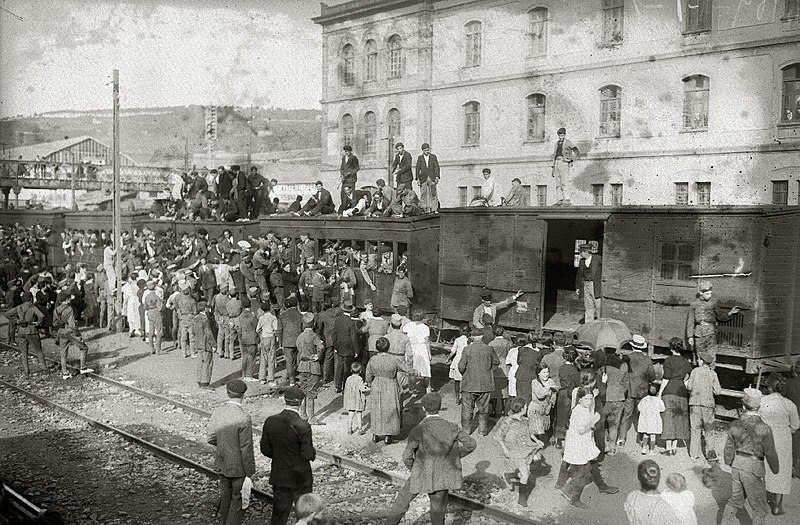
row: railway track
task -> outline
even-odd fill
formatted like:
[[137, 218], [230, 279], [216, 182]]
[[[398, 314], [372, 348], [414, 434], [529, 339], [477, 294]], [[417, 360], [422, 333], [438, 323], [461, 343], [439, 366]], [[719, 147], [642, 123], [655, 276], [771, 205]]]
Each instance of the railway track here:
[[12, 520], [17, 520], [21, 521], [34, 519], [42, 515], [45, 511], [4, 483], [2, 487], [5, 500], [5, 506], [3, 510], [9, 514], [8, 518]]
[[[0, 380], [1, 385], [29, 398], [42, 405], [84, 422], [93, 427], [116, 434], [125, 440], [142, 447], [164, 460], [195, 470], [213, 479], [217, 479], [217, 475], [211, 469], [199, 462], [169, 450], [135, 434], [91, 417], [6, 381]], [[343, 455], [330, 452], [317, 446], [317, 457], [334, 467], [396, 486], [405, 484], [406, 478], [397, 474], [365, 463]], [[525, 516], [511, 512], [499, 506], [485, 503], [463, 495], [451, 493], [450, 502], [465, 512], [479, 515], [491, 521], [524, 525], [534, 525], [538, 522]], [[83, 376], [94, 381], [148, 400], [175, 407], [187, 413], [207, 419], [211, 416], [210, 412], [194, 405], [124, 383], [98, 373], [90, 373]], [[358, 501], [365, 498], [381, 496], [386, 499], [380, 488], [366, 494], [349, 494], [342, 496], [335, 493], [322, 494], [330, 504]], [[270, 502], [271, 494], [268, 488], [256, 489], [259, 483], [255, 482], [254, 496]], [[0, 342], [0, 347], [16, 351], [16, 346]], [[253, 426], [254, 434], [260, 437], [261, 429]], [[320, 488], [324, 487], [324, 482], [317, 481], [314, 486]], [[392, 491], [392, 497], [395, 488], [389, 487]], [[56, 361], [48, 358], [51, 363]]]

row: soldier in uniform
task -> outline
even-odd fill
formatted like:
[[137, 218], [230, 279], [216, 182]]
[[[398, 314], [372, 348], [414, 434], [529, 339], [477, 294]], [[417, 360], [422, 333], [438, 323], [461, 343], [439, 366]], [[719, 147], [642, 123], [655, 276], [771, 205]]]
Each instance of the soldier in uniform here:
[[199, 387], [204, 388], [208, 387], [210, 383], [213, 367], [213, 358], [215, 347], [215, 342], [208, 313], [208, 306], [206, 302], [202, 300], [198, 302], [198, 314], [193, 317], [191, 328], [193, 335], [194, 352], [199, 356], [197, 368], [197, 379]]
[[251, 301], [246, 297], [242, 302], [242, 311], [239, 316], [240, 342], [242, 358], [242, 379], [245, 381], [257, 381], [254, 377], [257, 348], [259, 339], [256, 331], [258, 323], [258, 318], [255, 313], [251, 310]]
[[44, 313], [32, 303], [32, 294], [29, 292], [24, 292], [21, 297], [22, 303], [5, 313], [9, 320], [9, 325], [13, 320], [16, 325], [16, 344], [20, 351], [22, 359], [22, 369], [26, 375], [30, 375], [28, 360], [28, 354], [29, 350], [33, 352], [43, 369], [47, 368], [43, 352], [39, 335], [38, 326], [44, 319]]
[[147, 290], [143, 297], [143, 303], [149, 327], [148, 338], [151, 350], [151, 354], [161, 354], [163, 332], [163, 320], [161, 311], [164, 305], [163, 300], [161, 296], [156, 289], [156, 281], [151, 279], [146, 282]]
[[219, 357], [224, 357], [228, 338], [229, 321], [227, 312], [228, 296], [228, 288], [224, 285], [220, 287], [220, 293], [215, 295], [212, 302], [212, 310], [217, 327], [217, 351]]
[[258, 239], [258, 248], [252, 257], [253, 271], [256, 284], [261, 293], [269, 292], [267, 278], [267, 269], [270, 264], [270, 253], [267, 247], [267, 243], [266, 239]]
[[239, 318], [242, 311], [242, 304], [239, 298], [237, 288], [230, 288], [228, 300], [226, 307], [228, 318], [228, 324], [227, 345], [223, 357], [227, 357], [233, 360], [235, 357], [235, 345], [240, 333]]
[[753, 510], [752, 525], [764, 525], [768, 511], [767, 496], [764, 478], [765, 474], [765, 458], [771, 472], [778, 473], [779, 463], [771, 428], [761, 418], [758, 413], [761, 403], [762, 394], [758, 389], [746, 388], [744, 392], [743, 401], [744, 412], [739, 419], [730, 424], [724, 452], [724, 462], [731, 467], [732, 483], [732, 491], [729, 503], [737, 513], [737, 518], [741, 519], [740, 513], [744, 511], [745, 497]]
[[315, 411], [315, 400], [322, 384], [322, 367], [320, 362], [323, 358], [324, 352], [324, 343], [314, 331], [315, 317], [311, 312], [302, 315], [302, 322], [303, 330], [296, 339], [298, 364], [297, 369], [299, 376], [298, 385], [305, 394], [304, 404], [300, 408], [300, 416], [313, 425], [325, 425], [314, 417]]
[[704, 280], [699, 283], [699, 297], [690, 304], [687, 320], [687, 333], [689, 346], [693, 348], [695, 361], [699, 352], [707, 352], [715, 356], [716, 334], [716, 322], [725, 322], [741, 311], [737, 305], [726, 312], [720, 309], [715, 298], [712, 298], [712, 285], [710, 281]]
[[185, 358], [197, 356], [193, 352], [194, 346], [192, 330], [190, 330], [190, 326], [193, 319], [197, 312], [197, 307], [196, 302], [190, 294], [190, 287], [184, 284], [179, 295], [175, 298], [175, 308], [178, 318], [178, 339]]
[[[18, 278], [9, 283], [9, 288], [5, 295], [5, 306], [9, 308], [13, 308], [21, 304], [22, 300], [21, 298], [22, 290], [22, 280]], [[16, 318], [9, 318], [8, 331], [8, 342], [11, 343], [15, 341], [16, 325]]]
[[56, 301], [58, 305], [55, 310], [53, 323], [57, 330], [56, 340], [60, 350], [60, 354], [62, 373], [62, 379], [69, 379], [71, 376], [67, 367], [67, 359], [70, 348], [77, 347], [80, 352], [80, 373], [83, 374], [94, 372], [93, 369], [86, 367], [86, 360], [88, 352], [88, 347], [82, 339], [76, 324], [73, 310], [71, 304], [73, 297], [69, 292], [62, 291], [58, 296]]

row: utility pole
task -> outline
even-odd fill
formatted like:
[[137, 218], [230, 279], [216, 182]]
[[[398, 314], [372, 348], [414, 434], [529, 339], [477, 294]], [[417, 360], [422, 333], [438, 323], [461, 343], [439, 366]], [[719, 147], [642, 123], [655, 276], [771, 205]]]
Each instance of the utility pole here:
[[121, 188], [120, 179], [120, 163], [119, 146], [120, 136], [119, 107], [119, 70], [113, 69], [113, 140], [112, 144], [113, 166], [113, 222], [115, 258], [114, 262], [116, 277], [115, 287], [116, 291], [114, 312], [118, 331], [122, 330], [120, 325], [122, 308], [122, 269], [121, 226], [120, 192]]
[[252, 164], [252, 148], [253, 126], [253, 106], [251, 103], [250, 110], [250, 116], [248, 121], [249, 129], [248, 157], [247, 158], [247, 169], [244, 173], [249, 176], [251, 164]]

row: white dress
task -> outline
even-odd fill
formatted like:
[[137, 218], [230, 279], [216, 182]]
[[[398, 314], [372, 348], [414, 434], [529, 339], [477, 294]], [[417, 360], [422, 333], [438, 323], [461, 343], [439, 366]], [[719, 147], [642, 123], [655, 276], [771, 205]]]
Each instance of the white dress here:
[[598, 456], [600, 452], [595, 443], [592, 428], [593, 423], [599, 419], [599, 415], [579, 404], [573, 408], [569, 423], [564, 444], [563, 461], [573, 465], [584, 465]]
[[125, 315], [128, 321], [130, 332], [140, 332], [141, 328], [140, 323], [138, 291], [138, 287], [136, 283], [128, 282], [122, 288]]
[[467, 345], [469, 341], [466, 335], [461, 335], [453, 342], [453, 350], [455, 354], [454, 358], [449, 368], [449, 377], [457, 381], [462, 381], [462, 375], [458, 369], [458, 366], [464, 349]]
[[657, 396], [648, 395], [639, 402], [638, 406], [639, 416], [637, 428], [637, 432], [645, 434], [651, 434], [660, 435], [663, 430], [663, 423], [661, 415], [665, 410], [665, 406], [662, 399]]
[[430, 357], [428, 348], [424, 341], [430, 337], [430, 330], [428, 326], [421, 322], [411, 322], [401, 330], [408, 335], [413, 359], [413, 367], [421, 377], [431, 378], [431, 374]]
[[797, 406], [790, 400], [776, 393], [763, 396], [759, 414], [762, 419], [772, 430], [775, 447], [779, 461], [778, 474], [773, 474], [770, 468], [766, 468], [765, 482], [767, 491], [778, 494], [790, 494], [792, 475], [792, 431], [796, 431], [800, 425]]
[[518, 357], [519, 347], [512, 347], [509, 351], [506, 357], [506, 363], [508, 366], [508, 393], [510, 397], [516, 397], [516, 373], [519, 367], [518, 362]]

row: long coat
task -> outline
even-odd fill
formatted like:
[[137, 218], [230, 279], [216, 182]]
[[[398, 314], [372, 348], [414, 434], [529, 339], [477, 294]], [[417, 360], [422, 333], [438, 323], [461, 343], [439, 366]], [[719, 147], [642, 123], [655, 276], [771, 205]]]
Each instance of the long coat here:
[[655, 379], [655, 372], [653, 363], [650, 357], [639, 351], [635, 351], [629, 354], [629, 371], [627, 376], [628, 386], [627, 384], [628, 397], [636, 399], [641, 399], [647, 396], [649, 383]]
[[469, 344], [463, 351], [458, 366], [458, 368], [462, 375], [461, 388], [462, 392], [490, 392], [494, 390], [494, 384], [493, 367], [499, 366], [499, 359], [494, 351], [492, 347], [480, 341]]
[[311, 427], [308, 422], [303, 420], [298, 413], [292, 410], [286, 409], [281, 412], [268, 417], [264, 424], [260, 446], [262, 454], [272, 459], [269, 483], [275, 487], [300, 488], [312, 486], [313, 478], [310, 462], [316, 459], [316, 452], [313, 444]]
[[476, 441], [457, 425], [437, 416], [428, 416], [410, 432], [403, 455], [403, 461], [410, 470], [409, 487], [411, 494], [427, 494], [441, 490], [457, 490], [461, 488], [463, 480], [462, 473], [461, 458], [472, 452], [476, 447]]
[[412, 373], [412, 369], [403, 361], [386, 353], [379, 353], [370, 359], [366, 368], [366, 381], [371, 387], [368, 403], [371, 420], [371, 431], [373, 435], [382, 436], [394, 436], [400, 432], [401, 424], [401, 408], [400, 389], [398, 378], [398, 372]]
[[228, 402], [213, 411], [208, 426], [208, 443], [216, 447], [214, 468], [217, 473], [230, 478], [241, 478], [247, 476], [253, 476], [255, 469], [251, 416], [237, 403]]

